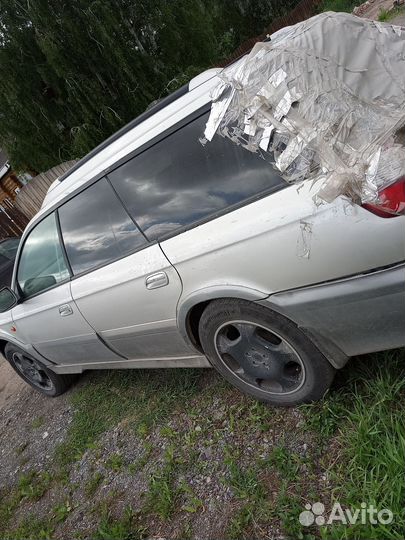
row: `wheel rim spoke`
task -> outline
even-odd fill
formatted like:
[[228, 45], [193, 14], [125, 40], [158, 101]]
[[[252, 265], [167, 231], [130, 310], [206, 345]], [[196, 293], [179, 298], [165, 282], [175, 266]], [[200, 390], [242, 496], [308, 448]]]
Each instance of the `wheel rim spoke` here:
[[246, 383], [269, 393], [281, 394], [296, 391], [303, 384], [305, 376], [305, 370], [301, 359], [293, 347], [283, 338], [269, 329], [248, 321], [233, 321], [224, 325], [217, 331], [216, 342], [217, 351], [227, 367], [237, 377]]
[[53, 383], [40, 364], [39, 364], [33, 359], [28, 357], [23, 354], [19, 353], [14, 353], [13, 358], [14, 363], [17, 368], [26, 379], [30, 381], [31, 384], [41, 389], [49, 390], [53, 388]]

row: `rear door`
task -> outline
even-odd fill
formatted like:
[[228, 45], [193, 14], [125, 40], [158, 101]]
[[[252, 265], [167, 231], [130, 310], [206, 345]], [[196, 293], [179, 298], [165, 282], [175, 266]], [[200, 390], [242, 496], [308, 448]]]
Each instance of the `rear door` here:
[[95, 332], [82, 316], [73, 301], [70, 289], [70, 272], [59, 237], [56, 214], [52, 213], [35, 226], [25, 239], [18, 262], [17, 283], [22, 301], [12, 309], [12, 316], [16, 330], [16, 337], [25, 343], [33, 345], [38, 352], [48, 359], [58, 364], [91, 362], [97, 360], [116, 360], [120, 358], [107, 348], [98, 338]]
[[189, 355], [190, 351], [179, 334], [176, 319], [176, 306], [182, 290], [182, 285], [178, 275], [166, 258], [157, 243], [150, 243], [140, 231], [136, 223], [127, 213], [107, 179], [102, 178], [61, 206], [58, 211], [64, 243], [73, 274], [71, 285], [72, 295], [79, 310], [104, 341], [118, 353], [131, 359], [183, 356]]

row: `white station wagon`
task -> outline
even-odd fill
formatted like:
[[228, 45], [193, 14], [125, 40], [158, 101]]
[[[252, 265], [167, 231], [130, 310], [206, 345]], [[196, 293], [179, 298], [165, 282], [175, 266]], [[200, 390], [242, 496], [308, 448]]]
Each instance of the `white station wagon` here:
[[50, 187], [42, 208], [24, 231], [16, 259], [11, 288], [0, 290], [0, 350], [24, 381], [49, 397], [64, 393], [77, 374], [90, 369], [181, 367], [215, 367], [231, 384], [259, 399], [278, 405], [289, 405], [321, 398], [331, 383], [336, 369], [342, 368], [351, 356], [405, 346], [405, 215], [405, 179], [384, 190], [379, 206], [349, 204], [340, 196], [332, 203], [315, 206], [310, 181], [300, 187], [288, 184], [258, 153], [251, 153], [219, 135], [204, 146], [199, 142], [210, 112], [212, 89], [218, 84], [217, 69], [203, 73], [140, 116], [85, 157]]

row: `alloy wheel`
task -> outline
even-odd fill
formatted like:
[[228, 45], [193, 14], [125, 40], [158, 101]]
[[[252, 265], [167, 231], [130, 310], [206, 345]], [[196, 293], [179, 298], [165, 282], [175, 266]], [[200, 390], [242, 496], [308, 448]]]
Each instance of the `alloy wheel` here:
[[237, 377], [247, 384], [271, 394], [287, 394], [297, 391], [305, 382], [305, 367], [297, 351], [282, 337], [271, 329], [253, 322], [241, 320], [233, 320], [225, 323], [219, 327], [215, 335], [215, 347], [225, 366]]

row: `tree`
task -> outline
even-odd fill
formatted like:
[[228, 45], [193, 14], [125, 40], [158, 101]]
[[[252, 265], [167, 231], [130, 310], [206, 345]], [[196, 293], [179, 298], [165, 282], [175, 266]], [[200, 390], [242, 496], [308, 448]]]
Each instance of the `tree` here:
[[80, 157], [145, 109], [148, 105], [231, 52], [240, 42], [263, 31], [273, 17], [287, 11], [293, 0], [279, 8], [274, 0], [118, 0], [114, 2], [105, 0], [0, 0], [0, 144], [7, 150], [14, 168], [44, 170], [62, 161]]

